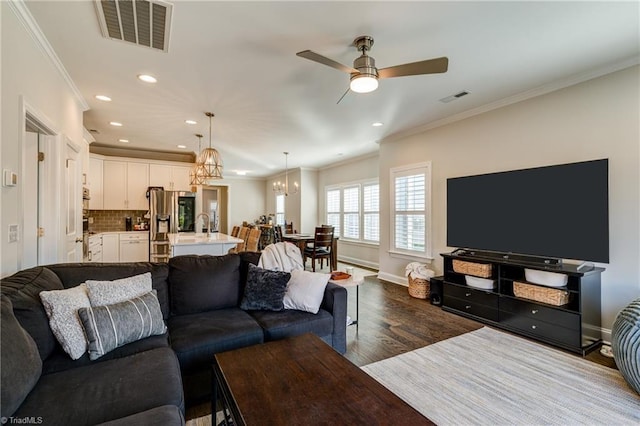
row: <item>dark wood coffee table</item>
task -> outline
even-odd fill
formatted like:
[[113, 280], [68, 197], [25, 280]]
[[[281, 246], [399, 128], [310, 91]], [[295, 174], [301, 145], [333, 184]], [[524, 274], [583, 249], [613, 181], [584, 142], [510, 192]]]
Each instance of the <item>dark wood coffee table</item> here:
[[215, 425], [216, 404], [218, 399], [227, 410], [234, 425], [324, 425], [343, 424], [347, 425], [398, 424], [434, 424], [313, 334], [307, 334], [287, 339], [216, 354], [213, 366], [213, 392], [212, 411]]

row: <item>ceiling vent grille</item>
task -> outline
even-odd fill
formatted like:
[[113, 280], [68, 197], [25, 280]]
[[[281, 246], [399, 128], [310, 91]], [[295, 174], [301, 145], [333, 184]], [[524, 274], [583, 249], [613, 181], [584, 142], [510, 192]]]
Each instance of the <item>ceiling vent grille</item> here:
[[458, 99], [469, 94], [471, 92], [467, 90], [463, 90], [465, 91], [462, 91], [453, 95], [440, 99], [440, 102], [447, 103]]
[[159, 0], [96, 0], [95, 2], [99, 21], [103, 36], [110, 39], [120, 40], [168, 52], [171, 19], [173, 5]]

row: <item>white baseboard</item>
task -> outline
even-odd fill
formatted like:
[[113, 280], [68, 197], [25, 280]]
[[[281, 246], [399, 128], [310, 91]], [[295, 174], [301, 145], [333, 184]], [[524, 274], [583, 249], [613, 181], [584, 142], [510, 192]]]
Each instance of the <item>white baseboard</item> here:
[[372, 262], [356, 258], [346, 256], [342, 256], [338, 255], [338, 261], [347, 263], [352, 264], [356, 266], [360, 266], [371, 269], [378, 270], [379, 268], [379, 264], [375, 262]]
[[378, 278], [387, 281], [407, 287], [408, 287], [408, 283], [407, 278], [403, 276], [399, 276], [392, 274], [381, 272], [378, 273]]

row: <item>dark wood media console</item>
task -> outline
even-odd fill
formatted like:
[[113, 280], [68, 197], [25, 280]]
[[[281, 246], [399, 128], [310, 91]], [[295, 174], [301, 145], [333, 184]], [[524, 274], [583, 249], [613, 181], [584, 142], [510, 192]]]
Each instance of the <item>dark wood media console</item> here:
[[[444, 261], [443, 309], [464, 316], [574, 352], [584, 355], [601, 345], [601, 274], [605, 268], [593, 268], [587, 271], [579, 271], [576, 265], [566, 265], [550, 266], [528, 263], [517, 260], [500, 259], [492, 256], [457, 254], [442, 254]], [[568, 277], [567, 285], [557, 289], [569, 292], [569, 303], [558, 306], [514, 296], [514, 282], [536, 285], [525, 281], [525, 268], [564, 274]], [[491, 279], [496, 281], [496, 286], [492, 291], [466, 286], [465, 275], [454, 271], [452, 261], [457, 259], [462, 261], [492, 265]]]

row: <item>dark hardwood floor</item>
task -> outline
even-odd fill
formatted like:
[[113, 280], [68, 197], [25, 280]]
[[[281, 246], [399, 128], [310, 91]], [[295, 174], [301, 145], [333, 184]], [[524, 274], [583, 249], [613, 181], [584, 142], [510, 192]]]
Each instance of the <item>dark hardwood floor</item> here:
[[[354, 325], [347, 327], [347, 352], [345, 356], [356, 365], [361, 366], [397, 355], [481, 328], [485, 324], [443, 311], [440, 307], [429, 304], [428, 300], [416, 299], [409, 296], [407, 287], [379, 280], [375, 275], [366, 277], [364, 284], [360, 286], [359, 328]], [[614, 360], [602, 355], [596, 350], [585, 356], [586, 359], [611, 368], [616, 368]], [[355, 318], [356, 306], [356, 290], [352, 287], [349, 291], [349, 302], [348, 315]]]

